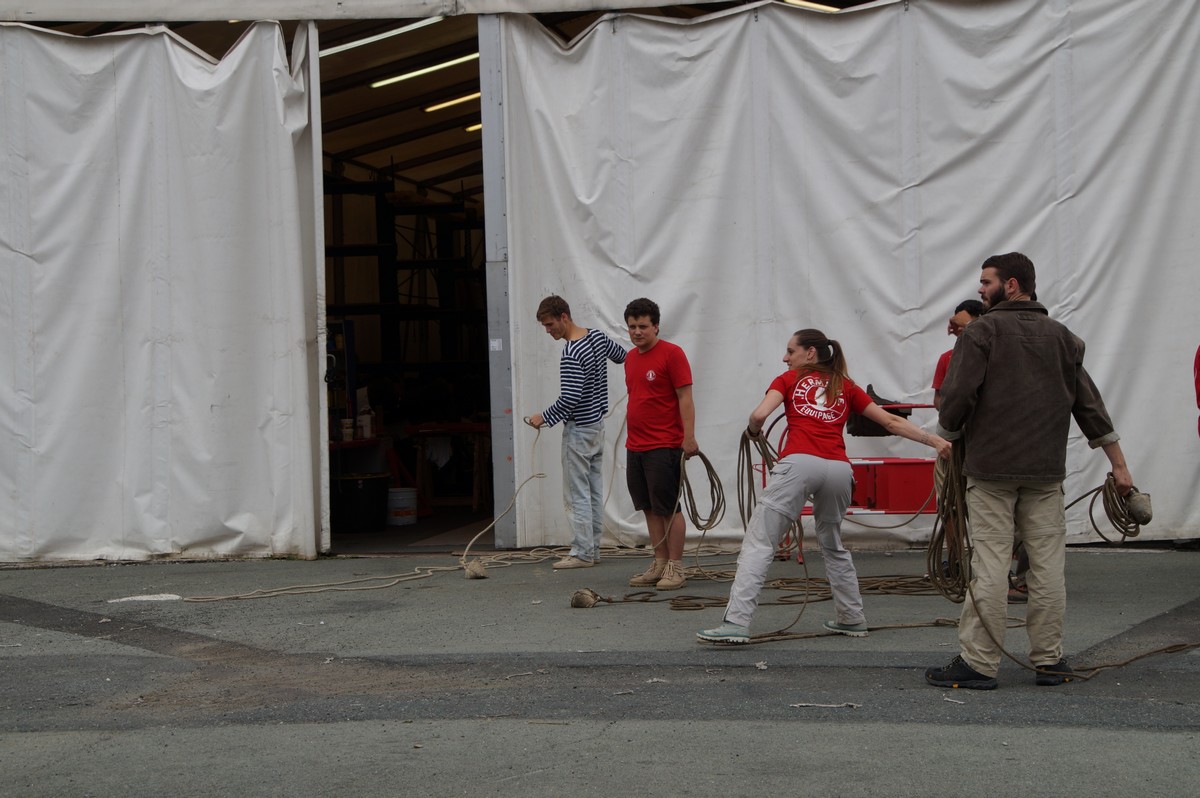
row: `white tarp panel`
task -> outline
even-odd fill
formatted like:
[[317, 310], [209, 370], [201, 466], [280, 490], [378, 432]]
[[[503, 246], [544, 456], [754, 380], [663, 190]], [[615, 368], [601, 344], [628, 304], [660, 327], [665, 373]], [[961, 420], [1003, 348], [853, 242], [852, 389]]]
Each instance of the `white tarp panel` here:
[[165, 30], [82, 39], [0, 24], [0, 374], [0, 560], [316, 555], [319, 504], [314, 409], [317, 298], [313, 208], [314, 183], [306, 70], [306, 27], [299, 28], [292, 67], [278, 25], [259, 22], [218, 64]]
[[[526, 16], [504, 17], [505, 93], [514, 412], [528, 416], [556, 396], [558, 351], [532, 316], [540, 297], [554, 291], [571, 300], [577, 321], [623, 337], [622, 309], [631, 298], [648, 295], [663, 308], [661, 337], [682, 344], [693, 362], [700, 445], [721, 474], [731, 509], [720, 532], [740, 534], [734, 498], [736, 445], [749, 413], [777, 373], [789, 333], [812, 325], [843, 342], [854, 378], [899, 401], [931, 402], [930, 380], [938, 355], [952, 346], [945, 322], [959, 300], [975, 298], [980, 262], [988, 255], [1019, 249], [1038, 264], [1038, 299], [1089, 343], [1087, 364], [1106, 398], [1139, 487], [1154, 497], [1155, 519], [1142, 536], [1160, 540], [1200, 537], [1200, 469], [1190, 365], [1200, 336], [1197, 220], [1200, 216], [1200, 116], [1195, 76], [1200, 74], [1200, 4], [1018, 0], [1000, 3], [944, 2], [898, 3], [832, 16], [770, 3], [689, 23], [637, 16], [608, 17], [565, 47]], [[517, 483], [539, 469], [550, 476], [527, 487], [518, 502], [519, 545], [566, 544], [556, 430], [543, 434], [535, 452], [532, 429], [517, 425]], [[1069, 444], [1067, 500], [1103, 482], [1108, 462], [1075, 432]], [[607, 520], [624, 533], [644, 528], [624, 489], [624, 452], [619, 448]], [[849, 438], [851, 456], [926, 456], [929, 450], [906, 441]], [[853, 543], [922, 540], [932, 524], [926, 518], [884, 534], [846, 525]], [[1081, 504], [1069, 512], [1072, 536], [1095, 540]], [[622, 407], [608, 423], [609, 451], [620, 444]], [[613, 403], [624, 394], [622, 373], [612, 369]], [[932, 428], [933, 412], [917, 410], [913, 420]], [[859, 518], [878, 525], [904, 518]]]

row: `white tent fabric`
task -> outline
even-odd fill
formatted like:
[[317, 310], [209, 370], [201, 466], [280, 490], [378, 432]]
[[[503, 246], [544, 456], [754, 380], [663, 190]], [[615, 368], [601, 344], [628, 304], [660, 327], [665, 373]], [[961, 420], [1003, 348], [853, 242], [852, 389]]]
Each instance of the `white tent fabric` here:
[[316, 555], [319, 507], [316, 345], [317, 306], [314, 179], [304, 25], [298, 30], [292, 67], [278, 25], [259, 22], [218, 64], [163, 28], [80, 40], [16, 25], [0, 25], [0, 373], [0, 424], [0, 560]]
[[[1105, 397], [1139, 488], [1154, 495], [1155, 517], [1144, 539], [1200, 537], [1199, 456], [1191, 365], [1200, 336], [1195, 219], [1200, 217], [1200, 160], [1192, 143], [1200, 134], [1194, 75], [1200, 74], [1200, 4], [1129, 3], [1124, 0], [1016, 0], [1002, 3], [941, 2], [897, 3], [831, 16], [769, 3], [686, 22], [630, 15], [607, 17], [566, 45], [525, 16], [504, 17], [504, 102], [511, 290], [514, 412], [527, 416], [555, 398], [559, 352], [532, 317], [539, 298], [553, 291], [569, 299], [577, 322], [623, 337], [622, 308], [634, 297], [649, 296], [662, 307], [661, 337], [683, 345], [694, 367], [699, 443], [720, 474], [733, 509], [736, 442], [750, 412], [776, 373], [791, 331], [815, 326], [843, 343], [854, 379], [902, 402], [931, 402], [934, 361], [952, 345], [945, 323], [958, 301], [975, 297], [980, 264], [987, 255], [1022, 250], [1038, 264], [1038, 298], [1088, 343], [1087, 365]], [[533, 450], [533, 430], [517, 425], [517, 484], [539, 469], [549, 476], [526, 487], [517, 501], [518, 545], [566, 544], [556, 432], [544, 433]], [[646, 539], [625, 491], [620, 407], [608, 422], [610, 490], [606, 521], [625, 539]], [[1103, 482], [1108, 462], [1074, 431], [1068, 447], [1067, 500]], [[851, 545], [896, 545], [926, 539], [932, 520], [927, 516], [891, 531], [844, 527]], [[931, 450], [897, 439], [848, 438], [851, 456], [926, 457]], [[1095, 540], [1083, 503], [1068, 511], [1071, 540]], [[741, 535], [732, 509], [718, 533]], [[613, 403], [623, 395], [623, 375], [612, 370]], [[932, 429], [933, 412], [917, 410], [913, 420]], [[905, 520], [890, 516], [858, 519], [879, 525]]]

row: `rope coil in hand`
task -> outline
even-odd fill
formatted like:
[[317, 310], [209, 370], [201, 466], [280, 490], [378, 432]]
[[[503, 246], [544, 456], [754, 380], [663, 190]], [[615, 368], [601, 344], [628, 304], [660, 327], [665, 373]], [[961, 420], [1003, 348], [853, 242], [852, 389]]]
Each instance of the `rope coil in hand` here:
[[[1118, 493], [1113, 475], [1109, 473], [1102, 485], [1085, 493], [1067, 505], [1066, 509], [1088, 497], [1092, 497], [1088, 509], [1089, 520], [1095, 532], [1108, 543], [1122, 543], [1126, 537], [1136, 537], [1140, 532], [1140, 526], [1149, 523], [1152, 518], [1152, 511], [1149, 494], [1139, 492], [1134, 486], [1126, 497]], [[1120, 540], [1113, 540], [1106, 536], [1095, 522], [1094, 509], [1096, 502], [1100, 497], [1107, 518], [1112, 526], [1121, 536]]]

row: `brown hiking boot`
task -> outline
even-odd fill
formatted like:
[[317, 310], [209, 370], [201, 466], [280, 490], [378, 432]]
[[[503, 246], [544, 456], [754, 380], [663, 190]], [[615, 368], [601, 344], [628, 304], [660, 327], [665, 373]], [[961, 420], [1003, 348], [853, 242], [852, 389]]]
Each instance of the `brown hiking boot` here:
[[634, 587], [645, 587], [654, 586], [659, 581], [667, 567], [667, 561], [655, 559], [647, 570], [632, 577], [629, 581], [629, 586]]
[[657, 590], [671, 590], [681, 588], [686, 584], [686, 580], [683, 567], [681, 561], [668, 561], [662, 576], [655, 585]]

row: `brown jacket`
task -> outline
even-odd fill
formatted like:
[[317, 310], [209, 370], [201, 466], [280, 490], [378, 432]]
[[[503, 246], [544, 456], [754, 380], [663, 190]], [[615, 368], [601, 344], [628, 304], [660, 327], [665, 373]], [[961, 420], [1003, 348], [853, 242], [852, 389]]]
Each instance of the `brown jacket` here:
[[1012, 481], [1059, 482], [1065, 478], [1066, 445], [1072, 416], [1094, 448], [1119, 440], [1099, 393], [1083, 365], [1084, 343], [1060, 323], [1049, 318], [1046, 308], [1034, 301], [1002, 301], [965, 328], [956, 345], [943, 386], [937, 433], [951, 441], [962, 438], [966, 446], [964, 474], [981, 479]]

